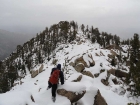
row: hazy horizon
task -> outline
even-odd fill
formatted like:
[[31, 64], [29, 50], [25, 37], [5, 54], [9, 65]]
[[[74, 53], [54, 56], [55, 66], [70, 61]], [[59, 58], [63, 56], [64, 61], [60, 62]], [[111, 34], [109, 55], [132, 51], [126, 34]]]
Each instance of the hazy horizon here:
[[75, 0], [77, 1], [71, 0], [61, 0], [57, 1], [51, 0], [53, 1], [47, 0], [26, 0], [22, 1], [12, 0], [13, 1], [7, 0], [0, 0], [1, 4], [0, 5], [0, 15], [1, 13], [0, 22], [0, 29], [2, 29], [8, 31], [17, 33], [21, 33], [34, 36], [38, 33], [39, 33], [45, 29], [45, 27], [49, 27], [54, 24], [59, 22], [60, 21], [71, 21], [73, 20], [77, 22], [79, 26], [83, 24], [91, 26], [93, 25], [94, 28], [98, 27], [100, 32], [104, 31], [105, 32], [112, 33], [112, 35], [117, 35], [124, 39], [133, 37], [134, 33], [136, 33], [140, 34], [140, 29], [139, 31], [140, 25], [140, 1], [136, 0], [120, 0], [122, 1], [114, 0]]

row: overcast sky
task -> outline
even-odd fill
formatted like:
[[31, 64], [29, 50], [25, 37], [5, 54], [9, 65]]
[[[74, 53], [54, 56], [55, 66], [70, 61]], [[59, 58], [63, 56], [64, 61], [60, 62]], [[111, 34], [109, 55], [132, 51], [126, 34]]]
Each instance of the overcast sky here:
[[140, 34], [140, 0], [0, 0], [0, 29], [3, 29], [9, 31], [27, 34], [37, 35], [35, 34], [40, 32], [44, 30], [46, 26], [50, 27], [49, 26], [63, 20], [71, 21], [72, 20], [76, 21], [80, 26], [83, 22], [83, 24], [99, 28], [100, 32], [104, 31], [105, 32], [111, 33], [114, 35], [116, 34], [122, 38], [126, 38], [131, 37], [136, 33]]

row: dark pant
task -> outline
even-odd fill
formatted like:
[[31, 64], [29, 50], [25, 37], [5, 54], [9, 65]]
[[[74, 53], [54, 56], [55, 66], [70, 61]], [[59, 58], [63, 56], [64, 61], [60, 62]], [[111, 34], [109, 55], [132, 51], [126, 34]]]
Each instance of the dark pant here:
[[51, 84], [48, 80], [48, 87], [51, 88], [52, 88], [52, 96], [55, 97], [56, 97], [57, 84]]

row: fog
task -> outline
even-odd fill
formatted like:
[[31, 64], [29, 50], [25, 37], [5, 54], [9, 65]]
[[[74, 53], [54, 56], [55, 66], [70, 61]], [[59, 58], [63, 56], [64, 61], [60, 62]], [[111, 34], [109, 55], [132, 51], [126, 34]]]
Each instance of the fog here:
[[129, 38], [133, 36], [135, 32], [136, 33], [140, 34], [140, 1], [138, 0], [0, 0], [0, 29], [8, 30], [9, 31], [18, 33], [22, 33], [26, 34], [30, 36], [34, 36], [39, 32], [44, 30], [46, 26], [48, 27], [53, 24], [57, 23], [64, 20], [70, 21], [75, 20], [80, 26], [83, 22], [83, 24], [99, 28], [100, 32], [104, 31], [105, 32], [112, 33], [114, 36], [115, 34], [119, 36], [123, 39]]

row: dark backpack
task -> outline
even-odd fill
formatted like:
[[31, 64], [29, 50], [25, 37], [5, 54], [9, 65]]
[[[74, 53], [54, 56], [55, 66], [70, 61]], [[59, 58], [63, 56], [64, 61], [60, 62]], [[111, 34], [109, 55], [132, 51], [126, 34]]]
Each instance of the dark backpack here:
[[59, 79], [60, 70], [56, 69], [57, 70], [54, 70], [50, 77], [49, 81], [53, 84], [57, 84]]

